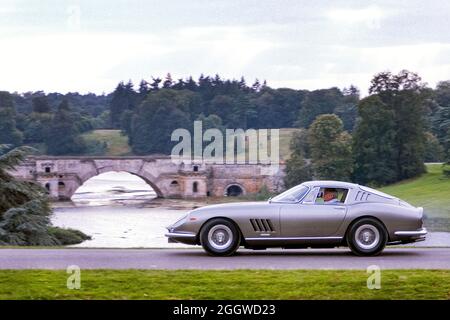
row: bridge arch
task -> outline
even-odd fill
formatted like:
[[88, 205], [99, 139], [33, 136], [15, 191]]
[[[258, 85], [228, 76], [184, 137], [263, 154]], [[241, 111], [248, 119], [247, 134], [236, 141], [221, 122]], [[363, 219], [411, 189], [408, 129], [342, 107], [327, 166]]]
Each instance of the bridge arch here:
[[64, 197], [71, 198], [75, 193], [75, 192], [89, 180], [94, 177], [98, 176], [105, 173], [116, 172], [124, 172], [138, 177], [141, 179], [154, 190], [158, 198], [162, 198], [165, 196], [158, 185], [153, 181], [157, 180], [152, 177], [148, 177], [142, 174], [137, 173], [130, 170], [102, 170], [102, 172], [95, 173], [91, 172], [88, 174], [78, 178], [79, 183], [73, 189], [72, 187]]
[[225, 189], [225, 196], [236, 196], [245, 195], [246, 193], [244, 186], [238, 183], [231, 183], [227, 185]]

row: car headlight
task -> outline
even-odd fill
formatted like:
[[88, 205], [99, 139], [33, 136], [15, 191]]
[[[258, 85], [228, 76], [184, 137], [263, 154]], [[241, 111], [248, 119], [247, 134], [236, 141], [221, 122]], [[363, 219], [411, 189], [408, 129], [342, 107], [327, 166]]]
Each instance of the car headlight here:
[[189, 214], [189, 213], [187, 214], [182, 217], [169, 227], [169, 228], [173, 229], [178, 227], [185, 223], [187, 221]]

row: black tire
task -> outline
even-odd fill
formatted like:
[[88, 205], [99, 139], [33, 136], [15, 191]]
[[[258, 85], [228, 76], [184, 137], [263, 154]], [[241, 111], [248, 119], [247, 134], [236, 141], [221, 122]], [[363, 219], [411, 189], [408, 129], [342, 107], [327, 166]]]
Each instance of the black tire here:
[[372, 256], [380, 254], [385, 247], [388, 239], [388, 234], [383, 224], [375, 218], [362, 218], [351, 225], [347, 233], [346, 238], [348, 246], [355, 255], [362, 256]]
[[220, 218], [213, 219], [205, 223], [200, 232], [200, 242], [205, 251], [209, 254], [215, 256], [229, 256], [234, 254], [240, 246], [241, 236], [240, 232], [233, 222]]

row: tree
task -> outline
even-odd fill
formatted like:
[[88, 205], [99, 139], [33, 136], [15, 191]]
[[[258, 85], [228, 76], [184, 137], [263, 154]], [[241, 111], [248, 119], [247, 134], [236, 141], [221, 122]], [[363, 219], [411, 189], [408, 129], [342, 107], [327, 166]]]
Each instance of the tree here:
[[425, 134], [426, 144], [425, 142], [424, 161], [427, 162], [440, 162], [445, 159], [444, 158], [444, 152], [443, 148], [440, 144], [439, 141], [436, 136], [429, 132], [426, 132]]
[[170, 154], [173, 146], [171, 143], [171, 135], [174, 130], [178, 128], [189, 128], [191, 123], [188, 114], [182, 110], [188, 110], [191, 96], [187, 96], [180, 92], [169, 89], [162, 89], [154, 93], [149, 94], [147, 98], [139, 107], [133, 115], [131, 128], [132, 132], [132, 146], [133, 152], [140, 155], [157, 153]]
[[22, 133], [16, 128], [15, 116], [16, 114], [13, 100], [9, 92], [0, 91], [0, 144], [8, 144], [14, 146], [18, 146], [22, 143], [23, 137]]
[[129, 138], [132, 134], [132, 126], [131, 128], [132, 122], [133, 113], [131, 110], [127, 110], [122, 114], [121, 121], [121, 127], [122, 133], [129, 136]]
[[33, 108], [33, 112], [40, 113], [50, 113], [52, 110], [47, 98], [44, 94], [43, 96], [39, 96], [32, 99]]
[[291, 154], [289, 159], [286, 162], [284, 182], [286, 188], [290, 188], [303, 182], [312, 179], [312, 172], [311, 163], [305, 158], [309, 158], [309, 153], [308, 134], [307, 130], [301, 129], [294, 133], [290, 143]]
[[48, 135], [48, 130], [51, 124], [53, 117], [51, 113], [39, 113], [33, 112], [24, 118], [26, 123], [24, 134], [24, 141], [27, 143], [41, 143], [45, 141]]
[[424, 118], [424, 114], [425, 84], [421, 82], [421, 78], [415, 73], [403, 70], [396, 75], [389, 72], [383, 72], [375, 75], [371, 82], [369, 93], [378, 95], [383, 103], [393, 111], [395, 123], [395, 137], [396, 141], [395, 146], [396, 151], [397, 175], [398, 180], [406, 179], [417, 176], [425, 171], [424, 160], [424, 150], [425, 132], [424, 127], [425, 123]]
[[311, 165], [307, 163], [305, 159], [302, 154], [293, 153], [289, 159], [286, 162], [285, 174], [284, 181], [285, 188], [290, 188], [301, 183], [312, 179], [312, 174]]
[[208, 115], [207, 117], [202, 114], [200, 114], [198, 118], [195, 120], [200, 121], [202, 121], [202, 127], [203, 131], [205, 131], [209, 129], [217, 129], [224, 133], [225, 131], [225, 127], [222, 122], [222, 120], [218, 115], [212, 114]]
[[141, 99], [145, 99], [146, 95], [150, 92], [150, 90], [148, 82], [143, 79], [142, 79], [139, 85], [139, 89], [138, 91]]
[[343, 130], [343, 124], [341, 119], [333, 114], [325, 114], [317, 117], [311, 125], [309, 131], [309, 139], [313, 172], [314, 177], [318, 179], [350, 180], [353, 165], [352, 160], [351, 141], [351, 137], [347, 132]]
[[159, 78], [156, 78], [152, 77], [153, 82], [150, 85], [151, 91], [158, 91], [159, 89], [159, 84], [161, 83], [162, 79], [158, 77]]
[[174, 84], [170, 73], [169, 72], [166, 76], [166, 77], [163, 83], [163, 88], [166, 88], [167, 89], [172, 87], [173, 85]]
[[341, 91], [337, 88], [332, 88], [330, 89], [326, 89], [316, 90], [308, 92], [306, 96], [301, 103], [301, 108], [298, 114], [298, 118], [296, 124], [299, 127], [308, 128], [318, 115], [325, 114], [329, 114], [333, 113], [336, 108], [343, 103], [344, 98]]
[[[51, 210], [43, 189], [34, 183], [16, 180], [6, 171], [13, 168], [24, 160], [26, 153], [31, 152], [29, 148], [21, 147], [4, 154], [0, 151], [0, 244], [24, 245], [28, 244], [35, 245], [53, 245], [58, 244], [58, 240], [48, 235], [47, 228], [50, 222], [49, 217]], [[3, 152], [6, 146], [1, 146]]]
[[353, 136], [354, 174], [354, 180], [359, 183], [364, 184], [384, 185], [393, 182], [397, 180], [396, 143], [396, 129], [395, 125], [394, 112], [385, 104], [381, 100], [378, 96], [374, 95], [361, 100], [358, 107], [359, 118]]
[[190, 76], [184, 86], [184, 88], [188, 90], [193, 91], [195, 92], [197, 89], [197, 85], [195, 81], [193, 80], [192, 76]]
[[46, 141], [47, 147], [47, 152], [52, 155], [74, 155], [83, 153], [85, 149], [85, 144], [79, 135], [76, 125], [71, 114], [71, 109], [66, 99], [59, 106], [57, 111], [53, 118], [52, 122], [49, 129], [49, 134]]
[[[4, 154], [5, 145], [0, 145], [0, 245], [51, 245], [74, 244], [90, 238], [79, 231], [59, 229], [50, 225], [50, 218], [51, 210], [45, 189], [32, 182], [17, 180], [7, 172], [23, 161], [28, 153], [34, 151], [27, 147], [22, 147], [14, 149]], [[67, 236], [71, 236], [71, 238], [76, 240], [69, 243], [65, 240]]]
[[258, 79], [255, 79], [255, 81], [252, 86], [253, 87], [251, 87], [253, 91], [257, 92], [261, 89], [261, 85]]
[[444, 158], [448, 161], [450, 161], [450, 81], [445, 81], [443, 82], [439, 82], [435, 91], [435, 101], [437, 105], [436, 111], [432, 116], [432, 127], [433, 131], [438, 139], [444, 150]]
[[120, 128], [121, 122], [122, 113], [126, 110], [134, 110], [138, 103], [138, 94], [134, 91], [132, 82], [130, 81], [126, 84], [120, 82], [112, 94], [112, 98], [110, 104], [110, 111], [111, 123], [114, 128]]
[[360, 92], [358, 88], [351, 84], [349, 88], [344, 88], [342, 92], [343, 96], [343, 100], [342, 104], [337, 106], [334, 110], [333, 113], [339, 116], [342, 120], [344, 124], [344, 129], [349, 132], [353, 132], [355, 126], [356, 120], [358, 113], [357, 106], [360, 100]]

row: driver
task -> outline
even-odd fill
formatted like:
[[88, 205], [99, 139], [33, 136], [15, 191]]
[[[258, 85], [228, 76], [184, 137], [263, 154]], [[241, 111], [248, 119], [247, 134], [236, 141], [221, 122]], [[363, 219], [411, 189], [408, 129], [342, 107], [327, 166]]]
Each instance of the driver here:
[[337, 198], [338, 194], [337, 190], [333, 188], [326, 188], [324, 191], [323, 199], [325, 204], [329, 204], [340, 203], [340, 202]]

